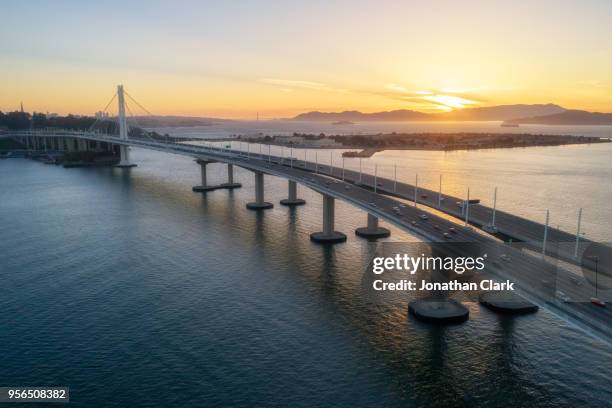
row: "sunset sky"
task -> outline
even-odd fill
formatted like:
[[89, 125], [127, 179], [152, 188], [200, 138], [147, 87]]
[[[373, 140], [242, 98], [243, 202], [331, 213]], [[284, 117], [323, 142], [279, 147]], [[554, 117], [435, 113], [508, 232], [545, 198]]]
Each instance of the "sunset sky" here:
[[429, 112], [465, 107], [515, 103], [557, 103], [565, 107], [612, 112], [612, 1], [601, 0], [579, 1], [283, 1], [155, 2], [151, 0], [124, 5], [125, 1], [3, 2], [0, 6], [0, 73], [2, 80], [0, 111], [15, 110], [22, 100], [27, 111], [90, 114], [103, 108], [119, 82], [152, 113], [253, 118], [258, 110], [263, 118], [285, 117], [309, 110], [359, 110], [368, 112], [403, 108]]

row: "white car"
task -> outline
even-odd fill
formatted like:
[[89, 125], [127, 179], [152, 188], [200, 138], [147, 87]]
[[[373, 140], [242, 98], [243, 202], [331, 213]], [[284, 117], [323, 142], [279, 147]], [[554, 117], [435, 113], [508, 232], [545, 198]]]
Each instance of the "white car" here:
[[420, 213], [419, 218], [423, 220], [427, 220], [428, 218], [429, 217], [425, 214], [421, 214]]
[[570, 302], [571, 300], [564, 292], [557, 290], [556, 293], [556, 297], [560, 299], [564, 302]]

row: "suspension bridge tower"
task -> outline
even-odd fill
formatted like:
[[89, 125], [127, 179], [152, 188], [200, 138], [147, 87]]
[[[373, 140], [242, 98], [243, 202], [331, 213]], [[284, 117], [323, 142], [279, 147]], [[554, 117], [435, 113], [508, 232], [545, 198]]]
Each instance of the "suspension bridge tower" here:
[[[128, 137], [128, 130], [126, 117], [125, 98], [124, 92], [123, 85], [118, 85], [117, 88], [118, 110], [119, 131], [120, 135], [120, 139], [127, 141]], [[125, 168], [130, 167], [136, 167], [136, 164], [130, 162], [129, 157], [129, 146], [126, 144], [120, 144], [120, 163], [115, 167], [121, 167]]]

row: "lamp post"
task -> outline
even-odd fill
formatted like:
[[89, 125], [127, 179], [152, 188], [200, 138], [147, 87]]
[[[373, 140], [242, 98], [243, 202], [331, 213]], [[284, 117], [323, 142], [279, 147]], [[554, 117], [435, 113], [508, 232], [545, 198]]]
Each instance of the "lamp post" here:
[[465, 202], [465, 226], [468, 226], [469, 222], [469, 209], [470, 193], [470, 189], [468, 186], [467, 193], [467, 198]]
[[442, 196], [441, 198], [442, 191], [442, 174], [440, 174], [439, 179], [439, 185], [438, 202], [438, 208], [442, 208], [441, 207]]
[[582, 208], [579, 208], [578, 213], [577, 229], [576, 236], [574, 258], [577, 258], [580, 238], [581, 221], [582, 215]]
[[394, 164], [394, 184], [393, 188], [394, 194], [397, 190], [397, 164]]
[[542, 255], [545, 255], [546, 249], [547, 239], [548, 235], [549, 219], [549, 211], [547, 208], [546, 212], [546, 216], [544, 234], [542, 248]]
[[417, 207], [417, 203], [418, 187], [418, 172], [415, 176], [415, 180], [414, 197], [414, 205], [415, 209]]
[[377, 166], [375, 163], [374, 183], [374, 192], [377, 193]]

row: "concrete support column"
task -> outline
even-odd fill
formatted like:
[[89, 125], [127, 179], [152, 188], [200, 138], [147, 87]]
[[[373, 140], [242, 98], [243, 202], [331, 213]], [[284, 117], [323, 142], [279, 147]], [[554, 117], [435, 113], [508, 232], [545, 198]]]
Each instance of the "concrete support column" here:
[[330, 243], [328, 244], [345, 242], [347, 238], [345, 234], [334, 230], [335, 216], [335, 199], [331, 196], [323, 194], [323, 231], [312, 233], [310, 237], [312, 241], [320, 243]]
[[228, 184], [232, 184], [233, 182], [233, 164], [229, 164], [227, 165], [228, 179]]
[[228, 179], [227, 183], [222, 184], [218, 187], [223, 188], [232, 189], [241, 187], [242, 185], [239, 183], [235, 183], [234, 180], [233, 164], [229, 163], [227, 165], [227, 179]]
[[125, 168], [136, 167], [136, 164], [134, 164], [130, 162], [129, 151], [129, 147], [126, 145], [121, 145], [119, 146], [120, 152], [120, 162], [115, 167]]
[[356, 235], [366, 238], [373, 239], [381, 238], [390, 236], [390, 230], [379, 226], [379, 218], [369, 213], [368, 212], [367, 221], [367, 227], [361, 227], [356, 229], [355, 232]]
[[206, 169], [207, 163], [205, 162], [200, 162], [201, 176], [201, 186], [206, 187], [207, 185], [207, 173]]
[[201, 185], [192, 187], [193, 192], [205, 192], [214, 190], [220, 187], [216, 186], [209, 186], [207, 180], [207, 170], [206, 166], [213, 162], [204, 160], [195, 160], [200, 165]]
[[264, 202], [264, 173], [257, 171], [255, 173], [255, 202], [251, 202], [247, 204], [247, 208], [256, 210], [263, 209], [268, 209], [273, 208], [273, 204], [268, 202]]
[[294, 181], [288, 180], [288, 198], [280, 200], [280, 204], [288, 206], [297, 206], [305, 204], [305, 200], [297, 198], [297, 183]]

